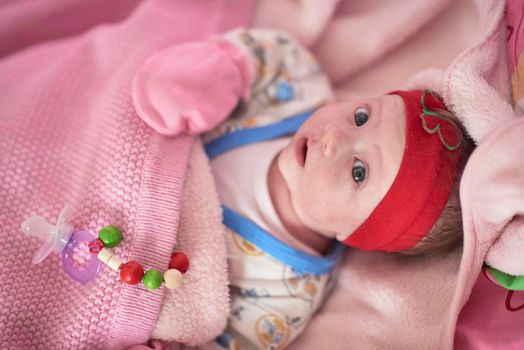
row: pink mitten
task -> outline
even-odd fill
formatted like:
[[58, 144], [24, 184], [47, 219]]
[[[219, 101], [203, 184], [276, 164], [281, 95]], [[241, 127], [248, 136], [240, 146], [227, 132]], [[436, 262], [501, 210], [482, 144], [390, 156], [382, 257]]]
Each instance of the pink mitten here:
[[236, 105], [241, 97], [249, 98], [253, 69], [246, 54], [233, 44], [223, 39], [202, 42], [194, 42], [175, 46], [157, 53], [147, 59], [139, 69], [134, 79], [132, 88], [133, 102], [138, 115], [150, 126], [161, 134], [173, 136], [183, 133], [195, 135], [211, 129], [226, 118]]

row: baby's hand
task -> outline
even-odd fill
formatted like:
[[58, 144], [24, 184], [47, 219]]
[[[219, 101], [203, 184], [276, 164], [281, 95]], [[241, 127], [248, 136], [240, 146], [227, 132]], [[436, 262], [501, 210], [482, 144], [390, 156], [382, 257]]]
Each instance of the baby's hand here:
[[221, 39], [189, 43], [176, 46], [157, 53], [148, 58], [139, 69], [134, 79], [132, 89], [133, 102], [138, 115], [150, 126], [163, 135], [175, 136], [183, 133], [195, 135], [208, 131], [224, 120], [237, 104], [240, 97], [249, 97], [252, 73], [247, 57], [241, 50], [231, 43]]

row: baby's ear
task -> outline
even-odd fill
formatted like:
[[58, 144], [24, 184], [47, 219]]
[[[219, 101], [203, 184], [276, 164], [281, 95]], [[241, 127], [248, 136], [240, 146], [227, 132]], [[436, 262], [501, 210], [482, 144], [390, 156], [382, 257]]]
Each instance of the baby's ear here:
[[407, 80], [403, 87], [403, 90], [423, 90], [428, 89], [437, 93], [438, 94], [442, 94], [442, 83], [444, 75], [444, 71], [440, 70], [441, 69], [430, 68], [417, 73]]

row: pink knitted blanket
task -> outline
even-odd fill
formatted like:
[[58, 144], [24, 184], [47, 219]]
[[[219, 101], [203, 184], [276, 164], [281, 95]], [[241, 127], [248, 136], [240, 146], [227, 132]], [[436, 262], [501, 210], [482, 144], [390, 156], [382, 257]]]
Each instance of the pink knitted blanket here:
[[[202, 195], [213, 186], [200, 143], [193, 145], [191, 174], [196, 176], [185, 179], [192, 141], [189, 137], [164, 138], [152, 131], [136, 115], [131, 102], [130, 87], [136, 68], [152, 52], [180, 42], [202, 38], [246, 23], [253, 5], [252, 1], [178, 1], [96, 0], [88, 1], [51, 0], [43, 2], [7, 1], [0, 4], [0, 227], [2, 241], [0, 248], [0, 349], [40, 348], [113, 349], [144, 342], [153, 335], [170, 334], [172, 339], [192, 344], [205, 341], [216, 335], [225, 324], [227, 315], [226, 259], [220, 234], [220, 218], [216, 196]], [[76, 228], [97, 232], [102, 226], [110, 224], [123, 228], [124, 240], [114, 251], [123, 260], [137, 260], [148, 268], [166, 269], [173, 248], [183, 250], [191, 259], [191, 269], [185, 276], [185, 286], [169, 295], [164, 288], [150, 292], [142, 287], [122, 285], [114, 271], [104, 268], [97, 278], [85, 286], [73, 281], [63, 271], [59, 257], [53, 254], [38, 265], [32, 265], [31, 259], [40, 242], [35, 238], [28, 238], [20, 232], [20, 224], [26, 217], [37, 214], [54, 221], [65, 204], [71, 208], [70, 223]], [[182, 209], [193, 215], [186, 226], [206, 217], [199, 229], [178, 234], [182, 199], [186, 200]], [[167, 315], [155, 328], [163, 299]]]

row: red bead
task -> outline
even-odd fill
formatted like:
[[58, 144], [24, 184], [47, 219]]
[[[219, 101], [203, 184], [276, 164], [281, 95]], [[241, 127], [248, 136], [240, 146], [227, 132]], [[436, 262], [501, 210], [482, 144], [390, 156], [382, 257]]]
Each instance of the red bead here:
[[121, 265], [120, 270], [120, 277], [122, 281], [127, 284], [134, 285], [138, 284], [142, 280], [144, 273], [142, 266], [138, 262], [134, 261], [130, 261]]
[[183, 274], [188, 270], [189, 266], [189, 261], [188, 257], [184, 254], [180, 252], [176, 252], [172, 253], [171, 258], [169, 265], [169, 269], [176, 269], [180, 271]]
[[103, 241], [102, 241], [98, 238], [94, 239], [96, 240], [91, 241], [88, 245], [91, 254], [97, 254], [105, 247]]

